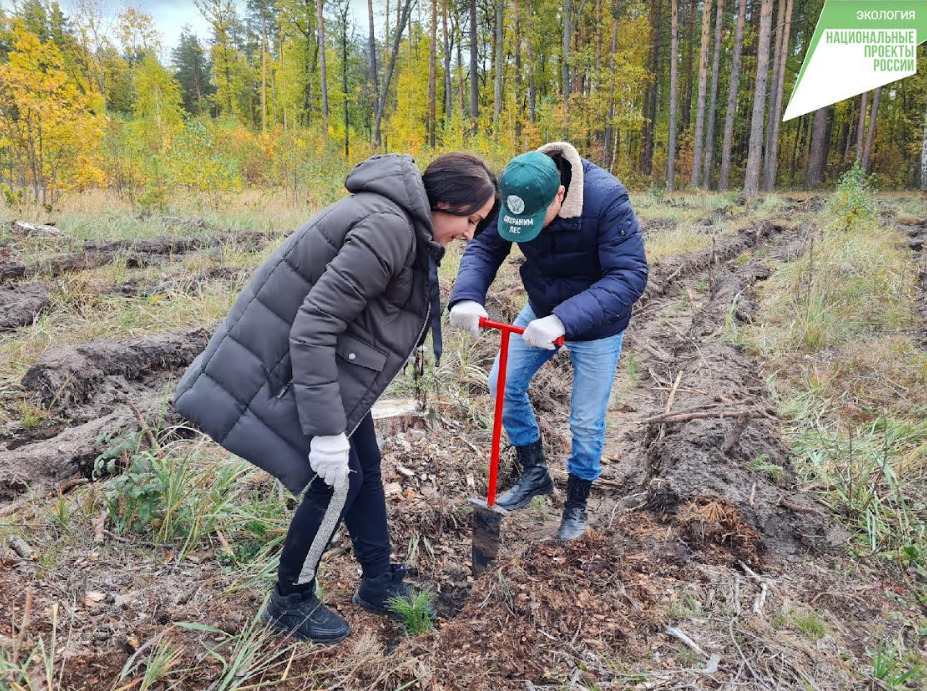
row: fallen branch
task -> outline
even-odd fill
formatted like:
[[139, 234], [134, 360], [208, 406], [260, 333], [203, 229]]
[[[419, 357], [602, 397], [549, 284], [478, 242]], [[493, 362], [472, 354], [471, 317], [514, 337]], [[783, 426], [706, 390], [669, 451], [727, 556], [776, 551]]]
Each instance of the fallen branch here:
[[765, 578], [753, 571], [748, 565], [741, 561], [737, 561], [740, 566], [748, 576], [760, 585], [761, 591], [754, 602], [753, 609], [754, 614], [761, 616], [772, 583], [771, 579]]
[[637, 421], [636, 424], [649, 424], [683, 422], [700, 419], [716, 419], [745, 416], [748, 418], [769, 418], [769, 414], [764, 411], [750, 410], [718, 410], [716, 411], [709, 411], [685, 413], [666, 414], [666, 413]]
[[665, 633], [677, 639], [697, 654], [707, 660], [710, 656], [699, 646], [695, 643], [693, 639], [686, 634], [680, 629], [668, 625], [665, 629]]

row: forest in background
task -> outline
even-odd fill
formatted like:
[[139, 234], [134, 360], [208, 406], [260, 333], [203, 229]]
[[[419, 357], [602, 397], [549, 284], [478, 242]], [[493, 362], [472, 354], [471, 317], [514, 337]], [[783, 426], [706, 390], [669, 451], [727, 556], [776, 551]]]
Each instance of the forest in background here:
[[322, 186], [336, 193], [346, 169], [376, 151], [406, 151], [425, 161], [440, 151], [465, 149], [481, 153], [499, 168], [510, 157], [549, 140], [565, 139], [634, 188], [762, 191], [827, 187], [857, 162], [878, 189], [927, 187], [927, 82], [924, 72], [782, 124], [780, 120], [822, 7], [821, 0], [472, 0], [368, 0], [368, 26], [358, 27], [347, 0], [248, 0], [242, 12], [233, 0], [193, 0], [212, 30], [205, 41], [186, 28], [173, 49], [165, 51], [159, 26], [145, 10], [127, 6], [110, 19], [101, 0], [76, 0], [68, 11], [48, 0], [23, 0], [0, 15], [0, 180], [7, 205], [54, 205], [63, 193], [103, 187], [141, 206], [162, 206], [178, 194], [191, 193], [216, 202], [226, 194], [248, 189], [282, 189], [298, 200]]

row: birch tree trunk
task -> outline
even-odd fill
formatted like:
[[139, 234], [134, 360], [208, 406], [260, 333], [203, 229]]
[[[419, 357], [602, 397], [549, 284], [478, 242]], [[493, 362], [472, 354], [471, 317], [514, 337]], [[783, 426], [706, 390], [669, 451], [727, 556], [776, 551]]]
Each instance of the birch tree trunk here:
[[389, 91], [392, 75], [394, 70], [402, 36], [405, 26], [408, 21], [411, 10], [411, 0], [405, 0], [400, 18], [397, 23], [396, 31], [392, 48], [388, 67], [385, 75], [383, 87], [380, 91], [380, 97], [375, 120], [374, 137], [374, 146], [379, 146], [381, 138], [381, 129], [382, 119], [385, 109], [385, 104], [388, 98]]
[[370, 69], [369, 80], [373, 98], [373, 103], [377, 104], [379, 97], [379, 83], [375, 34], [374, 13], [373, 0], [368, 0], [368, 18], [369, 26], [368, 33], [368, 46]]
[[570, 87], [570, 71], [569, 66], [570, 50], [572, 34], [572, 0], [565, 0], [563, 22], [562, 59], [562, 67], [561, 71], [562, 83], [562, 97], [565, 106], [569, 107]]
[[427, 128], [429, 137], [430, 148], [435, 149], [436, 133], [436, 80], [437, 58], [437, 25], [438, 21], [437, 10], [437, 0], [431, 0], [430, 54], [429, 65], [428, 108], [428, 124]]
[[501, 111], [502, 95], [503, 65], [503, 38], [504, 4], [505, 0], [496, 0], [495, 43], [494, 57], [495, 69], [494, 101], [493, 118], [493, 132], [498, 134], [499, 128], [499, 119]]
[[469, 37], [470, 45], [470, 114], [473, 130], [476, 133], [479, 111], [479, 98], [478, 65], [477, 4], [476, 0], [470, 0], [470, 10], [469, 14], [470, 22], [470, 33]]
[[322, 104], [323, 130], [327, 133], [328, 129], [328, 117], [329, 113], [328, 106], [327, 74], [326, 63], [326, 46], [324, 29], [323, 8], [323, 0], [317, 0], [317, 18], [318, 40], [320, 59], [320, 72]]

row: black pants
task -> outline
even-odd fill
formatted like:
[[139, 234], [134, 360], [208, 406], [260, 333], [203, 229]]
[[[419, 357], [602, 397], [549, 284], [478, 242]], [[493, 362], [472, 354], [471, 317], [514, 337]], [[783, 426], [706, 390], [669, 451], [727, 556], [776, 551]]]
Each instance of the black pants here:
[[[349, 473], [349, 490], [341, 516], [347, 526], [353, 545], [355, 557], [362, 566], [364, 577], [379, 575], [389, 568], [391, 550], [388, 531], [384, 493], [381, 475], [381, 459], [371, 415], [368, 413], [350, 438]], [[312, 584], [297, 585], [303, 566], [333, 494], [332, 488], [317, 478], [310, 483], [290, 525], [281, 555], [278, 572], [279, 588], [283, 594], [309, 588]], [[334, 534], [326, 536], [326, 544]]]

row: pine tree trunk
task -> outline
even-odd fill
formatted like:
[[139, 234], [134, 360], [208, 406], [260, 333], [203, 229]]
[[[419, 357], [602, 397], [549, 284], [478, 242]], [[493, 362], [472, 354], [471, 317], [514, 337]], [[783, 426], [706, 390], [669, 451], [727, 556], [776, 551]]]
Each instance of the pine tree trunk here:
[[763, 130], [769, 60], [770, 33], [772, 17], [772, 0], [762, 0], [757, 55], [757, 64], [751, 129], [745, 175], [744, 193], [749, 196], [755, 196], [758, 192], [762, 160]]
[[811, 142], [806, 179], [806, 188], [811, 189], [818, 187], [822, 182], [827, 156], [829, 107], [825, 107], [815, 111], [811, 136]]
[[318, 42], [320, 54], [320, 70], [321, 86], [322, 108], [323, 128], [324, 132], [328, 132], [328, 117], [329, 113], [328, 106], [327, 74], [326, 63], [326, 46], [324, 30], [323, 7], [323, 0], [317, 0], [317, 14]]
[[678, 40], [678, 11], [677, 0], [671, 0], [671, 33], [670, 66], [669, 121], [668, 131], [666, 185], [667, 192], [674, 192], [676, 142], [676, 117], [677, 95], [677, 62]]
[[707, 84], [708, 53], [711, 19], [711, 0], [704, 0], [700, 49], [699, 73], [696, 120], [693, 149], [693, 157], [690, 181], [690, 185], [696, 189], [701, 185], [701, 176], [705, 113], [706, 105], [705, 101]]
[[621, 0], [615, 0], [613, 11], [613, 21], [611, 47], [611, 69], [609, 75], [609, 108], [604, 139], [604, 145], [608, 169], [612, 170], [617, 149], [616, 136], [614, 122], [616, 95], [615, 72], [617, 68], [618, 24], [618, 4]]
[[766, 191], [773, 191], [775, 187], [778, 163], [778, 142], [781, 123], [785, 76], [789, 47], [793, 0], [779, 0], [786, 5], [780, 28], [782, 43], [776, 42], [779, 47], [777, 64], [774, 71], [775, 77], [773, 87], [773, 99], [768, 126], [763, 188]]
[[865, 146], [862, 159], [862, 167], [864, 172], [870, 173], [870, 160], [874, 138], [881, 90], [882, 87], [877, 87], [874, 92], [871, 108]]
[[502, 95], [503, 65], [503, 33], [504, 11], [504, 0], [496, 0], [495, 42], [494, 59], [495, 74], [494, 95], [493, 126], [494, 135], [499, 133], [499, 119], [501, 111]]
[[733, 46], [727, 107], [722, 147], [721, 170], [718, 190], [726, 191], [729, 185], [731, 154], [733, 139], [733, 127], [736, 114], [742, 51], [742, 41], [745, 19], [746, 0], [739, 0], [738, 11]]
[[713, 164], [717, 100], [720, 69], [721, 35], [723, 20], [723, 11], [725, 0], [718, 0], [714, 41], [714, 50], [711, 75], [710, 101], [707, 116], [703, 178], [703, 185], [708, 190], [711, 185], [711, 172]]
[[864, 142], [867, 111], [867, 106], [868, 92], [863, 92], [860, 97], [859, 115], [857, 127], [856, 149], [855, 162], [861, 161], [862, 157]]
[[477, 12], [477, 5], [476, 0], [470, 0], [470, 34], [469, 38], [470, 44], [470, 115], [474, 132], [476, 132], [479, 113], [479, 94], [478, 71], [478, 53]]
[[643, 173], [650, 176], [652, 172], [652, 164], [655, 124], [658, 104], [660, 53], [660, 42], [663, 0], [658, 0], [653, 7], [651, 33], [651, 72], [654, 81], [647, 88], [645, 98], [645, 118], [643, 134], [643, 144], [641, 150], [640, 166]]
[[689, 127], [691, 120], [691, 112], [694, 81], [694, 62], [693, 58], [694, 44], [695, 18], [697, 14], [697, 0], [691, 0], [689, 11], [687, 19], [688, 23], [688, 32], [686, 44], [686, 80], [685, 99], [682, 110], [682, 116], [679, 130], [684, 131]]

